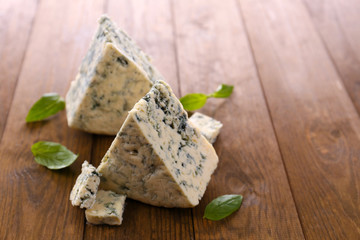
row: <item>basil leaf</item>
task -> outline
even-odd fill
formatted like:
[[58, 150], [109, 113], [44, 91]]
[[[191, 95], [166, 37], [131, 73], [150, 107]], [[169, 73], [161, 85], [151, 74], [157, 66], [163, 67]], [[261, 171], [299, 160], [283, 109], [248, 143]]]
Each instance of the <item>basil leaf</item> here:
[[59, 94], [55, 93], [47, 93], [42, 96], [31, 108], [26, 118], [26, 122], [29, 122], [40, 121], [48, 117], [53, 115], [62, 110], [65, 108], [65, 102], [64, 100]]
[[209, 95], [208, 96], [208, 97], [221, 98], [225, 98], [229, 97], [232, 93], [234, 87], [230, 85], [222, 84], [221, 84], [214, 93], [213, 93]]
[[53, 170], [60, 169], [70, 166], [77, 158], [78, 156], [69, 150], [64, 146], [58, 143], [52, 142], [40, 141], [32, 145], [31, 150], [34, 156], [37, 163], [46, 167]]
[[181, 98], [180, 97], [180, 102], [181, 102], [185, 110], [190, 111], [196, 110], [204, 106], [207, 100], [207, 95], [200, 93], [191, 93], [193, 94], [188, 94]]
[[217, 221], [215, 220], [220, 220], [228, 216], [240, 208], [243, 199], [242, 195], [224, 195], [217, 198], [212, 201], [206, 206], [205, 211], [203, 218], [208, 218], [206, 219]]
[[212, 97], [217, 98], [225, 98], [229, 97], [232, 93], [234, 86], [223, 84], [221, 84], [214, 93], [206, 95], [201, 93], [194, 93], [185, 95], [184, 97], [180, 98], [180, 102], [181, 102], [185, 110], [190, 111], [191, 111], [199, 109], [204, 106], [208, 98]]

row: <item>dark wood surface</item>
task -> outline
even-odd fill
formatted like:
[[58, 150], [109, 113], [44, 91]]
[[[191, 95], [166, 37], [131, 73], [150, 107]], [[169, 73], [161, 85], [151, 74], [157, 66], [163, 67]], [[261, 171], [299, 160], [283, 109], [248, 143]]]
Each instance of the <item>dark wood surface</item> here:
[[24, 59], [30, 36], [37, 7], [37, 2], [33, 0], [28, 1], [18, 0], [12, 1], [5, 1], [0, 4], [0, 22], [2, 27], [0, 29], [0, 56], [2, 60], [0, 62], [0, 69], [1, 73], [0, 78], [0, 111], [2, 115], [0, 119], [0, 137], [1, 139], [6, 123], [7, 117], [14, 93], [17, 81], [18, 80], [22, 65]]
[[[152, 1], [100, 0], [92, 1], [14, 0], [0, 3], [0, 113], [0, 190], [0, 239], [360, 239], [360, 27], [360, 3], [355, 0], [302, 0], [289, 1], [277, 0], [222, 0], [177, 1], [167, 0]], [[64, 97], [75, 75], [97, 25], [96, 20], [103, 13], [107, 13], [117, 24], [128, 32], [149, 55], [179, 97], [192, 92], [211, 93], [221, 82], [236, 86], [230, 99], [211, 99], [201, 111], [221, 121], [225, 125], [214, 147], [221, 161], [199, 205], [191, 209], [169, 209], [150, 206], [130, 199], [126, 203], [123, 223], [120, 227], [94, 226], [86, 223], [83, 210], [70, 205], [69, 195], [84, 159], [97, 166], [114, 137], [93, 135], [68, 128], [64, 111], [46, 121], [26, 125], [25, 118], [31, 105], [44, 93], [57, 92]], [[34, 162], [30, 148], [33, 143], [40, 140], [60, 142], [79, 155], [79, 159], [67, 169], [51, 171]], [[239, 211], [222, 221], [212, 222], [202, 218], [205, 207], [216, 196], [233, 193], [242, 194], [245, 198]]]
[[[304, 233], [306, 238], [317, 239], [321, 236], [325, 239], [333, 238], [344, 239], [354, 239], [359, 238], [359, 223], [360, 209], [359, 194], [360, 190], [359, 157], [360, 149], [359, 135], [360, 125], [359, 117], [319, 37], [314, 28], [304, 5], [299, 1], [275, 1], [257, 1], [245, 2], [241, 3], [244, 15], [245, 22], [264, 89], [282, 155]], [[275, 61], [277, 64], [261, 64]]]

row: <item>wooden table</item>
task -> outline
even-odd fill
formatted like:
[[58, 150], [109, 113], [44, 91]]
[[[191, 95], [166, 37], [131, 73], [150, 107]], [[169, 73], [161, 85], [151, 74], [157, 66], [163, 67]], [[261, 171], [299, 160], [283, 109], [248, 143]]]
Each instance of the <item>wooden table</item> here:
[[[0, 239], [324, 239], [360, 239], [360, 3], [355, 0], [210, 0], [187, 1], [163, 0], [152, 1], [102, 0], [5, 0], [0, 5], [0, 113], [0, 157], [1, 161], [0, 174]], [[57, 92], [64, 96], [77, 71], [97, 25], [96, 20], [104, 12], [109, 14], [117, 24], [127, 31], [154, 60], [154, 64], [158, 67], [179, 97], [192, 92], [211, 93], [221, 82], [236, 86], [230, 99], [211, 100], [201, 111], [223, 122], [224, 127], [214, 146], [220, 159], [219, 165], [199, 206], [192, 209], [170, 209], [154, 207], [131, 200], [127, 200], [123, 224], [119, 227], [86, 225], [83, 210], [70, 206], [69, 193], [85, 159], [97, 166], [114, 137], [92, 135], [68, 128], [64, 111], [46, 121], [30, 124], [24, 122], [30, 106], [44, 93]], [[73, 165], [63, 170], [51, 171], [34, 162], [30, 148], [33, 143], [40, 140], [59, 142], [81, 156]], [[202, 218], [205, 206], [216, 196], [233, 193], [242, 194], [245, 200], [239, 211], [222, 221], [212, 222]]]

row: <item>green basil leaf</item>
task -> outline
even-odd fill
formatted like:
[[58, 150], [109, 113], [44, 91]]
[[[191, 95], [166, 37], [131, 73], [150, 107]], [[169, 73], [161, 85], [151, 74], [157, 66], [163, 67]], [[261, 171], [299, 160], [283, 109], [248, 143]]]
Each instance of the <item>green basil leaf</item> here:
[[181, 98], [180, 97], [180, 102], [181, 102], [185, 110], [190, 111], [196, 110], [199, 109], [204, 106], [207, 100], [207, 95], [200, 93], [191, 93], [193, 94], [188, 94]]
[[240, 208], [243, 199], [242, 195], [224, 195], [217, 198], [212, 201], [206, 206], [204, 216], [202, 217], [212, 220], [217, 221], [215, 220], [220, 220], [228, 216]]
[[221, 84], [214, 93], [213, 93], [209, 95], [208, 96], [208, 97], [221, 98], [226, 98], [230, 96], [232, 94], [233, 90], [234, 87], [230, 85], [222, 84]]
[[53, 170], [60, 169], [70, 166], [77, 158], [78, 156], [69, 150], [64, 146], [58, 143], [52, 142], [40, 141], [32, 145], [31, 150], [34, 156], [37, 163], [46, 167]]
[[62, 110], [65, 108], [65, 102], [64, 100], [59, 94], [55, 93], [47, 93], [42, 96], [31, 108], [26, 118], [26, 122], [29, 122], [40, 121], [48, 117], [53, 115]]

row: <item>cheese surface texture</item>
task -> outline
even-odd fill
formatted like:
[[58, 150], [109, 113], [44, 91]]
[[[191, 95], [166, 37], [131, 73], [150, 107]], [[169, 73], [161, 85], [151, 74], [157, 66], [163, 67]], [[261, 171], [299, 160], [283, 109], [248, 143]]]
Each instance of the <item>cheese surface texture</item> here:
[[94, 224], [120, 225], [122, 222], [122, 216], [124, 209], [124, 205], [126, 197], [125, 195], [117, 194], [111, 191], [99, 190], [97, 194], [95, 204], [90, 208], [85, 211], [85, 215], [88, 222]]
[[196, 112], [189, 119], [189, 120], [193, 125], [199, 129], [201, 133], [210, 143], [214, 143], [216, 140], [217, 136], [218, 136], [223, 125], [222, 123], [210, 117], [200, 113]]
[[133, 105], [148, 92], [154, 82], [163, 78], [149, 61], [149, 58], [126, 33], [118, 29], [116, 25], [106, 16], [102, 16], [99, 20], [99, 27], [92, 41], [89, 49], [81, 64], [79, 72], [71, 85], [66, 97], [66, 108], [68, 124], [70, 127], [98, 134], [116, 135], [127, 115], [127, 112], [132, 109]]
[[90, 208], [94, 204], [100, 180], [99, 174], [94, 166], [93, 166], [86, 161], [82, 165], [82, 171], [80, 175], [79, 175], [73, 188], [70, 195], [70, 200], [73, 206], [80, 206], [80, 208]]
[[101, 188], [124, 194], [133, 199], [156, 206], [173, 207], [192, 207], [197, 205], [202, 197], [212, 174], [217, 166], [218, 158], [212, 145], [202, 136], [198, 130], [189, 124], [187, 113], [168, 85], [162, 81], [158, 81], [146, 95], [132, 109], [109, 149], [103, 158], [98, 170], [101, 175]]

